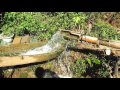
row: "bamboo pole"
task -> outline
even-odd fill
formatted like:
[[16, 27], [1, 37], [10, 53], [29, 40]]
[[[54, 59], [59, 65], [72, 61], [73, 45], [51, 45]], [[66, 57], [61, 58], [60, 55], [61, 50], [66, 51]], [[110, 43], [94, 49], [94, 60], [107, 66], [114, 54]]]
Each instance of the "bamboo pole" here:
[[100, 45], [102, 45], [114, 48], [120, 49], [120, 42], [117, 42], [113, 41], [115, 42], [111, 41], [98, 40], [98, 38], [94, 37], [87, 36], [83, 36], [82, 35], [81, 40], [92, 43]]
[[103, 45], [114, 48], [120, 49], [120, 43], [119, 42], [115, 42], [107, 41], [99, 40], [99, 44]]
[[21, 65], [35, 63], [46, 61], [56, 58], [64, 49], [62, 47], [60, 50], [48, 53], [44, 54], [29, 56], [14, 56], [8, 57], [10, 56], [4, 56], [0, 57], [0, 67], [4, 67], [11, 66]]
[[62, 33], [64, 38], [67, 39], [71, 39], [84, 41], [95, 44], [102, 45], [114, 48], [119, 49], [120, 49], [120, 42], [111, 41], [107, 40], [109, 41], [105, 40], [107, 41], [103, 40], [99, 40], [98, 38], [89, 36], [84, 36], [86, 35], [82, 36], [80, 34], [72, 32], [68, 30], [63, 30]]
[[[99, 52], [105, 52], [106, 53], [106, 50], [110, 50], [110, 55], [119, 56], [120, 56], [120, 49], [112, 49], [100, 48], [92, 48], [84, 46], [80, 47], [76, 47], [78, 46], [74, 47], [68, 47], [69, 49], [82, 50], [94, 51]], [[108, 54], [106, 54], [106, 55], [107, 55]]]

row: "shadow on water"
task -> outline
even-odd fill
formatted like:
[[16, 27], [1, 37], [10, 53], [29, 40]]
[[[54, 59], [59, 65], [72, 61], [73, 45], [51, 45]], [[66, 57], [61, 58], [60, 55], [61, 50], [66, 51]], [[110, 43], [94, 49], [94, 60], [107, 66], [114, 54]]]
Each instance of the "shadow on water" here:
[[35, 74], [37, 78], [59, 78], [58, 75], [54, 72], [48, 69], [43, 69], [42, 67], [38, 67], [35, 71]]

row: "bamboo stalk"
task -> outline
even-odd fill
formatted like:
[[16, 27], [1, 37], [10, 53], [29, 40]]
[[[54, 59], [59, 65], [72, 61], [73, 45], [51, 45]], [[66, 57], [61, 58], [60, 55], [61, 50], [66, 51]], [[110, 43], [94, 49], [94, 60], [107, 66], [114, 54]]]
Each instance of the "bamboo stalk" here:
[[120, 49], [120, 42], [116, 41], [118, 42], [112, 41], [107, 40], [109, 41], [105, 40], [107, 41], [104, 40], [99, 40], [98, 38], [89, 36], [80, 36], [80, 34], [72, 32], [72, 31], [67, 30], [63, 30], [62, 33], [65, 39], [69, 39], [80, 40], [84, 41], [95, 44], [102, 45], [114, 48], [119, 49]]
[[26, 43], [14, 44], [8, 45], [0, 46], [0, 53], [14, 53], [23, 51], [28, 50], [34, 48], [39, 47], [45, 44], [47, 42], [34, 42], [32, 43]]
[[108, 41], [110, 42], [99, 40], [99, 44], [104, 45], [106, 46], [115, 48], [120, 49], [120, 43], [118, 42], [114, 42]]
[[14, 56], [8, 57], [10, 56], [4, 56], [0, 57], [0, 67], [4, 67], [11, 66], [21, 65], [35, 63], [46, 61], [56, 58], [64, 49], [62, 47], [60, 50], [48, 53], [44, 54], [37, 55], [27, 56]]

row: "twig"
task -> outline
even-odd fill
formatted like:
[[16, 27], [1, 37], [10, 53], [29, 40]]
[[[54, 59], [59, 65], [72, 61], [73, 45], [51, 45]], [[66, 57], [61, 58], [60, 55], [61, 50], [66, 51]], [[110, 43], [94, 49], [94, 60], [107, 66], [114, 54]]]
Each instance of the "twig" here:
[[13, 75], [15, 71], [15, 69], [13, 69], [9, 77], [7, 78], [12, 78]]

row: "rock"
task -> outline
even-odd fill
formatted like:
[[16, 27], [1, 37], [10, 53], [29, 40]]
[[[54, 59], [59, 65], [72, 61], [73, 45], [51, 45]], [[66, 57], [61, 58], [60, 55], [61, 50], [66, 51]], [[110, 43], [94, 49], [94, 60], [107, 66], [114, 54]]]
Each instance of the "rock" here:
[[10, 38], [4, 38], [3, 41], [7, 43], [9, 43], [13, 40]]
[[105, 50], [106, 54], [106, 55], [110, 55], [111, 54], [111, 50], [108, 48]]

